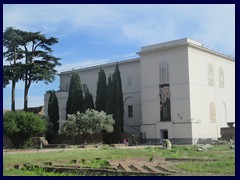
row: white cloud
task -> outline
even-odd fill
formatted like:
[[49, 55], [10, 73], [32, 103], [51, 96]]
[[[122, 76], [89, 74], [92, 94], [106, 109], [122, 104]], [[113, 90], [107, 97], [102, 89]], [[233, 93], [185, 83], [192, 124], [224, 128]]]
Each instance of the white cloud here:
[[223, 5], [210, 4], [204, 5], [167, 5], [161, 4], [147, 5], [101, 5], [73, 4], [69, 5], [65, 4], [59, 5], [28, 5], [22, 4], [20, 5], [4, 5], [4, 9], [3, 23], [4, 27], [11, 25], [19, 27], [25, 27], [36, 30], [39, 28], [49, 33], [55, 32], [60, 37], [69, 35], [80, 30], [92, 36], [97, 36], [106, 37], [106, 40], [135, 42], [142, 46], [174, 39], [177, 38], [189, 37], [190, 36], [201, 42], [203, 41], [210, 46], [226, 49], [226, 52], [231, 51], [234, 53], [235, 37], [234, 5], [223, 4]]
[[[163, 12], [163, 8], [157, 9], [152, 7], [151, 13], [143, 11], [143, 15], [138, 19], [130, 23], [126, 23], [122, 26], [122, 30], [123, 34], [127, 39], [138, 42], [142, 45], [147, 45], [186, 37], [193, 38], [198, 41], [208, 45], [211, 48], [217, 49], [226, 53], [235, 53], [235, 24], [234, 15], [235, 11], [232, 5], [178, 5], [170, 6], [169, 4]], [[142, 16], [147, 15], [144, 17]]]
[[[62, 65], [56, 69], [60, 72], [64, 70], [103, 63], [113, 60], [120, 59], [131, 56], [135, 56], [135, 52], [127, 55], [122, 55], [116, 51], [103, 57], [98, 58], [94, 55], [90, 51], [84, 54], [83, 50], [79, 51], [78, 47], [86, 46], [86, 49], [94, 47], [92, 50], [97, 53], [100, 51], [95, 47], [100, 46], [104, 43], [109, 43], [120, 44], [119, 48], [121, 48], [121, 44], [129, 44], [140, 49], [143, 46], [181, 38], [189, 37], [202, 43], [212, 49], [235, 56], [235, 9], [234, 5], [226, 4], [218, 5], [214, 4], [200, 5], [188, 5], [154, 4], [130, 5], [132, 4], [120, 5], [110, 5], [64, 4], [60, 5], [48, 4], [37, 5], [31, 4], [3, 4], [3, 29], [9, 26], [29, 31], [41, 31], [48, 36], [58, 37], [60, 41], [54, 48], [54, 55], [61, 58]], [[39, 93], [40, 96], [34, 95], [29, 105], [33, 107], [34, 103], [38, 106], [43, 103], [43, 93]], [[10, 85], [4, 92], [4, 105], [10, 107], [10, 93], [6, 91], [11, 90]], [[30, 93], [39, 88], [40, 84], [32, 84]], [[23, 84], [18, 82], [17, 91], [23, 91]], [[22, 105], [23, 97], [19, 99], [18, 104]], [[8, 63], [3, 61], [4, 65]]]

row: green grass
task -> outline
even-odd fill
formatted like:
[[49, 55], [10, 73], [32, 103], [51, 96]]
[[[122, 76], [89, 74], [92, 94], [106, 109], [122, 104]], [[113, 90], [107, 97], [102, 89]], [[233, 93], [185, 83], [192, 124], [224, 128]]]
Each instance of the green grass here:
[[4, 155], [4, 163], [3, 161], [4, 167], [6, 167], [11, 166], [15, 164], [19, 164], [27, 162], [34, 163], [41, 163], [47, 161], [57, 162], [61, 160], [65, 160], [80, 159], [82, 158], [87, 159], [92, 159], [100, 157], [103, 159], [116, 159], [130, 157], [142, 157], [146, 156], [146, 157], [150, 156], [151, 153], [142, 151], [143, 150], [129, 149], [119, 149], [109, 148], [107, 149], [94, 149], [82, 150], [62, 151], [57, 152], [41, 153], [11, 154]]
[[49, 172], [45, 172], [44, 170], [40, 169], [35, 169], [34, 171], [26, 170], [11, 169], [11, 170], [4, 171], [4, 176], [77, 176], [74, 174], [59, 173]]
[[218, 161], [216, 162], [199, 162], [189, 163], [191, 162], [186, 163], [182, 163], [175, 165], [179, 168], [186, 170], [190, 172], [203, 173], [208, 173], [228, 175], [234, 175], [235, 173], [235, 165], [229, 161]]
[[[4, 154], [3, 162], [4, 168], [4, 176], [15, 175], [25, 175], [40, 176], [43, 174], [50, 175], [54, 174], [44, 172], [40, 170], [31, 172], [31, 171], [13, 169], [14, 164], [22, 164], [28, 162], [34, 164], [40, 164], [51, 161], [55, 164], [62, 164], [71, 165], [71, 160], [90, 159], [90, 161], [82, 162], [77, 163], [82, 166], [89, 167], [99, 168], [108, 166], [106, 161], [112, 159], [138, 158], [141, 157], [149, 158], [151, 160], [156, 157], [173, 158], [201, 158], [216, 159], [216, 161], [211, 161], [201, 162], [197, 161], [191, 162], [183, 162], [176, 164], [177, 167], [192, 173], [201, 174], [206, 174], [211, 173], [219, 175], [235, 175], [235, 151], [230, 149], [229, 145], [225, 144], [225, 145], [212, 146], [212, 148], [208, 150], [204, 151], [197, 151], [198, 146], [187, 146], [191, 148], [186, 150], [186, 146], [173, 146], [171, 150], [167, 150], [160, 148], [153, 148], [135, 149], [123, 149], [109, 148], [87, 149], [79, 149], [68, 151], [59, 150], [58, 152], [53, 152], [43, 153], [39, 152], [34, 153]], [[93, 159], [95, 158], [102, 158], [99, 160]], [[55, 174], [60, 176], [63, 174]]]

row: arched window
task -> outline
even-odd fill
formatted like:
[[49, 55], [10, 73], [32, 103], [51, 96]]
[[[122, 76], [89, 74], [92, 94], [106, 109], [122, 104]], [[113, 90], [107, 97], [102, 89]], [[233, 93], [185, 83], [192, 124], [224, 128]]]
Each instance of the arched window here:
[[136, 112], [134, 112], [134, 111], [136, 107], [136, 100], [132, 97], [130, 96], [126, 98], [124, 102], [125, 112], [127, 112], [126, 116], [127, 115], [128, 116], [125, 118], [131, 119], [129, 118], [134, 118], [135, 114], [136, 116]]
[[215, 105], [212, 101], [211, 103], [210, 106], [210, 122], [212, 123], [216, 123], [216, 110]]
[[162, 61], [160, 64], [159, 71], [160, 69], [160, 84], [168, 84], [169, 82], [169, 74], [168, 63], [166, 61]]
[[219, 87], [225, 88], [224, 87], [224, 72], [222, 68], [223, 67], [219, 67]]
[[211, 63], [209, 63], [208, 68], [208, 83], [209, 85], [214, 86], [214, 74], [213, 67]]

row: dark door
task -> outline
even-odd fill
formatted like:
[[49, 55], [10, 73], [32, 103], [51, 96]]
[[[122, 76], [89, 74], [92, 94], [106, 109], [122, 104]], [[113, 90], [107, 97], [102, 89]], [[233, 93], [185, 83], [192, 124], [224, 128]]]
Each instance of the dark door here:
[[168, 139], [168, 130], [160, 130], [160, 144], [162, 144], [163, 140], [164, 139]]
[[168, 139], [168, 131], [166, 130], [162, 130], [162, 135], [163, 139]]

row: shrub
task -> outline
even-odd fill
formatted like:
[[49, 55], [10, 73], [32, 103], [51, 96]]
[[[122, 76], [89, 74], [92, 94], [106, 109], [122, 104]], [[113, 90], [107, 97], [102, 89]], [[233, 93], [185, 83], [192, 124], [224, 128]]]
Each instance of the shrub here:
[[84, 140], [85, 141], [88, 136], [93, 134], [102, 132], [103, 130], [109, 133], [109, 132], [113, 132], [114, 128], [113, 127], [113, 123], [114, 125], [115, 121], [112, 117], [112, 115], [108, 115], [103, 111], [99, 112], [95, 110], [91, 109], [87, 109], [85, 113], [81, 113], [77, 112], [76, 114], [68, 115], [67, 121], [63, 121], [63, 123], [61, 127], [61, 133], [64, 134], [72, 136], [79, 135], [81, 135]]
[[32, 138], [37, 135], [41, 133], [44, 133], [46, 129], [46, 125], [45, 121], [43, 121], [39, 115], [30, 112], [18, 111], [14, 112], [10, 111], [4, 114], [3, 119], [3, 126], [4, 134], [8, 136], [11, 140], [15, 148], [26, 148], [31, 146], [32, 144]]

